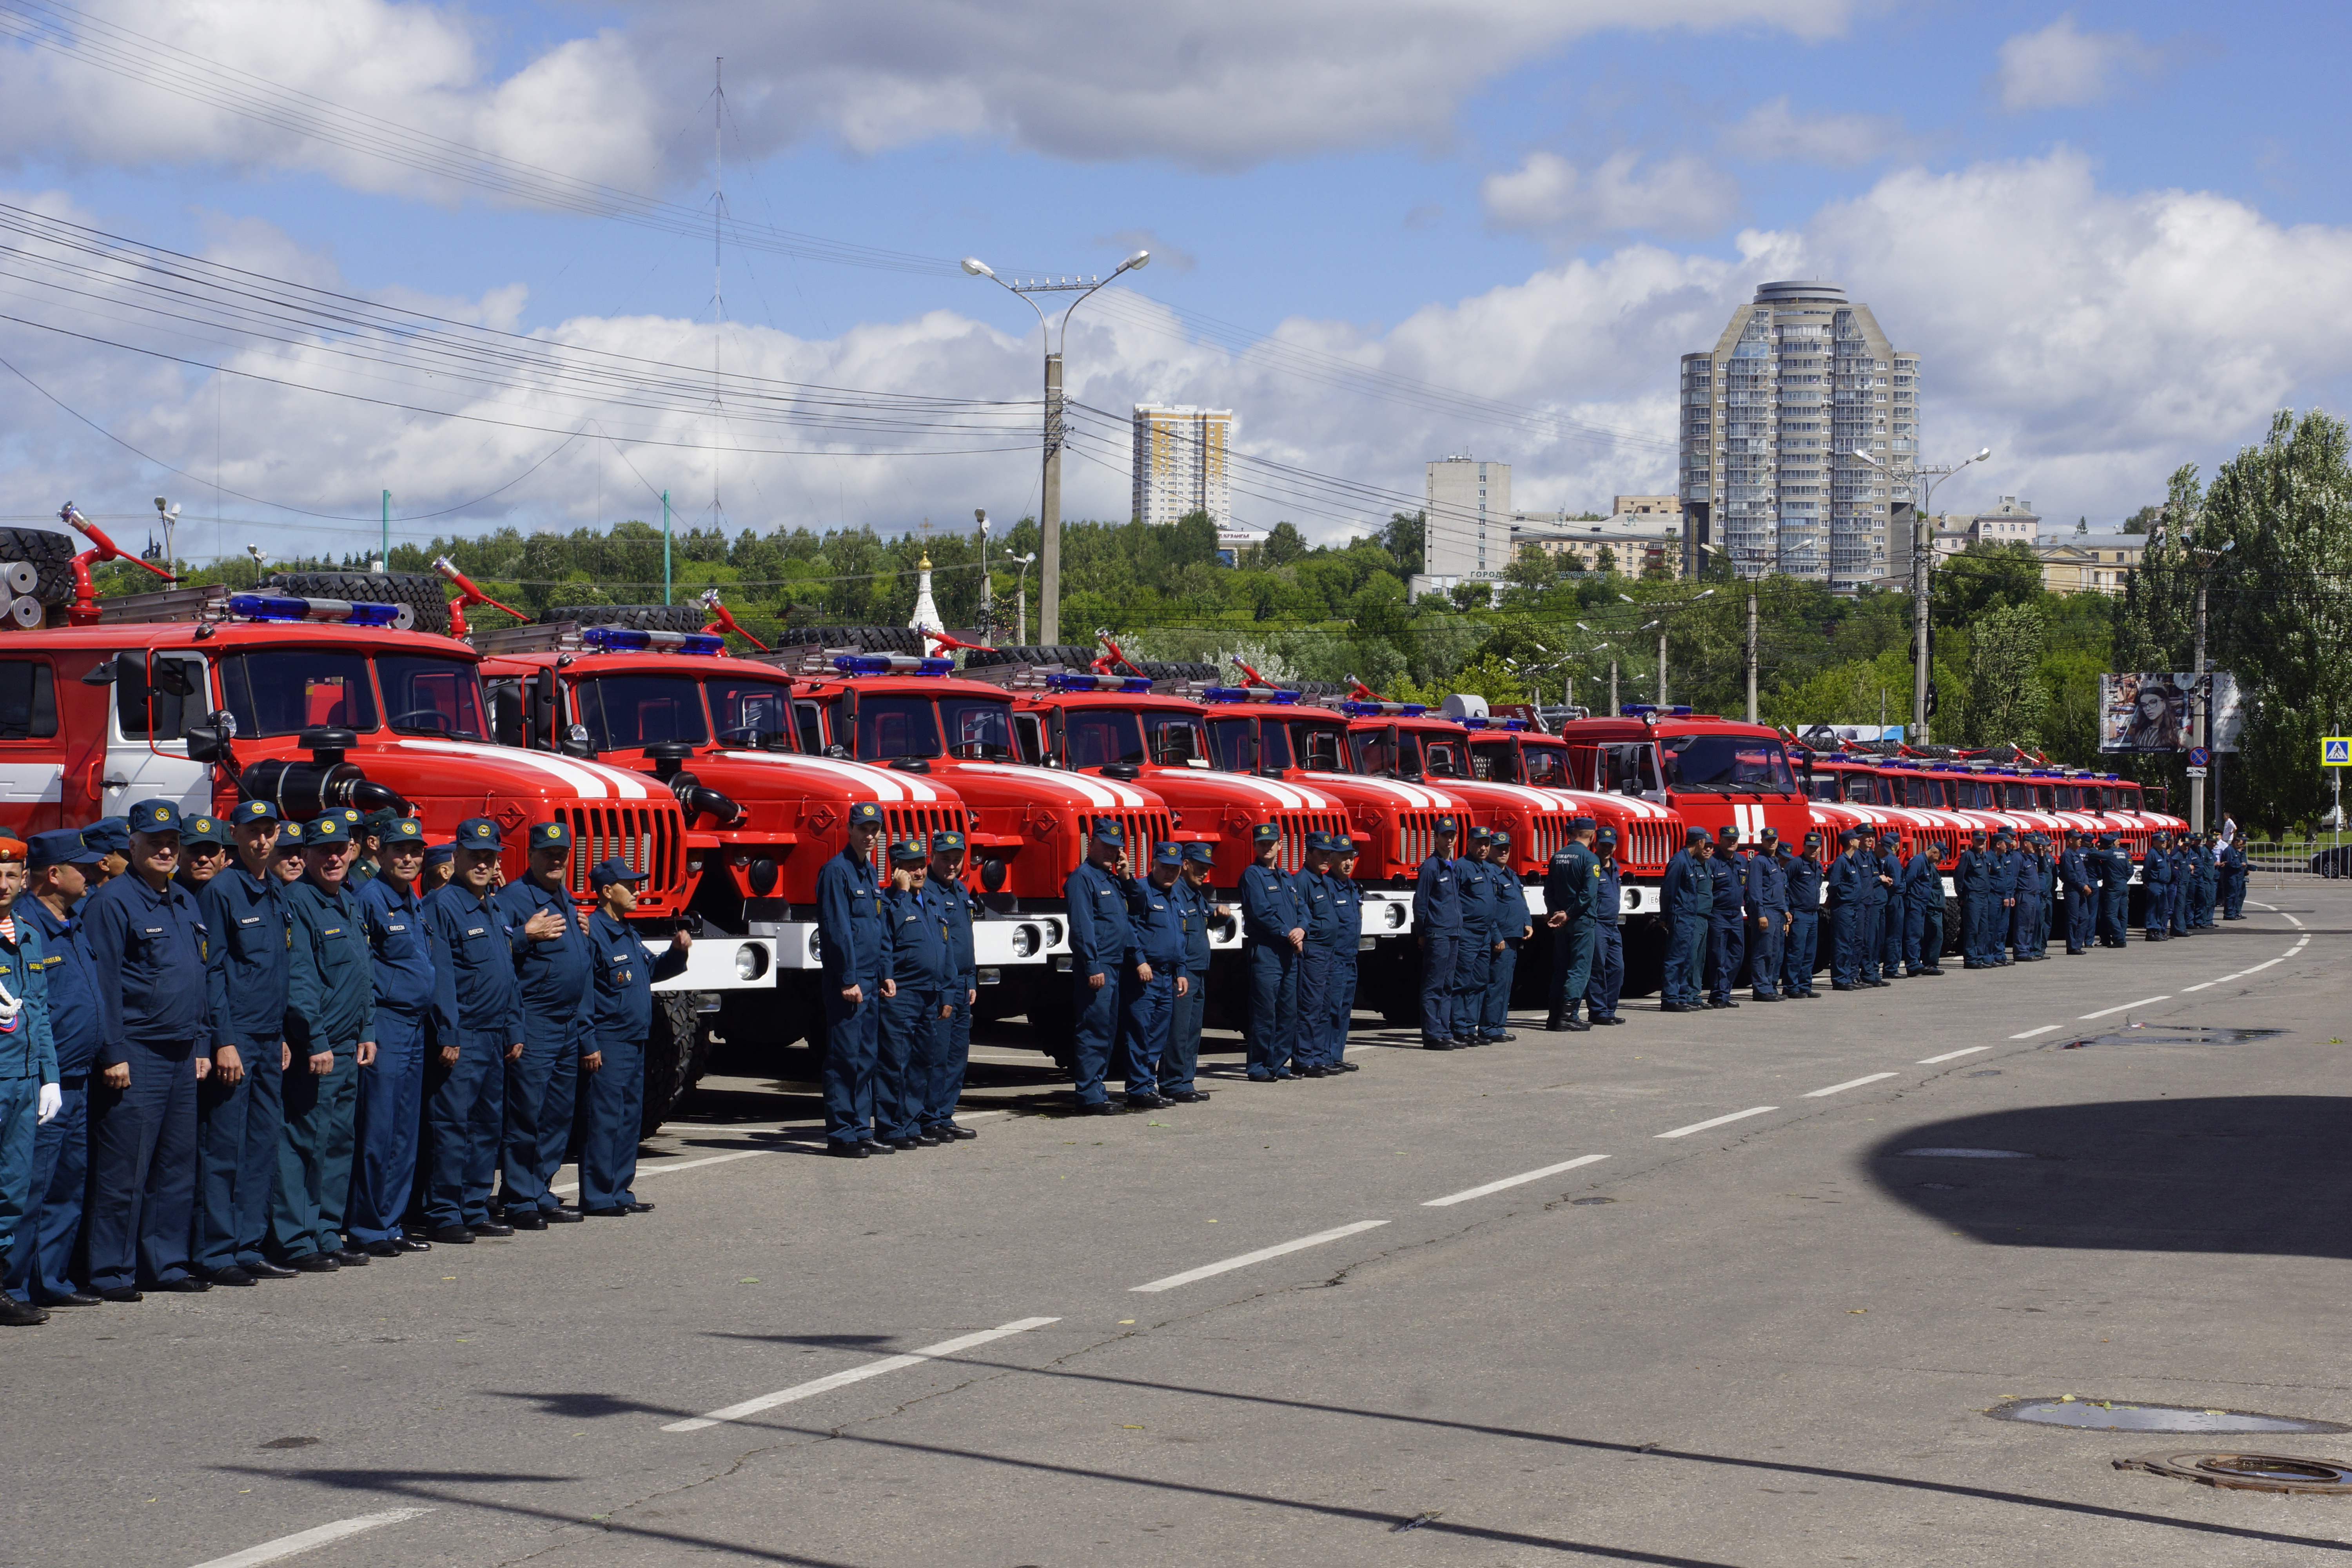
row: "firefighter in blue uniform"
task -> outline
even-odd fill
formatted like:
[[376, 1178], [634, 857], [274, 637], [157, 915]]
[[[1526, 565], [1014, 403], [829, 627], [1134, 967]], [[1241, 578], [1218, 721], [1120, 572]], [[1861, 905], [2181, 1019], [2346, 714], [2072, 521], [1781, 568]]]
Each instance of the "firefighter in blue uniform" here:
[[1280, 869], [1281, 832], [1275, 824], [1260, 824], [1253, 829], [1254, 861], [1241, 876], [1244, 946], [1250, 994], [1245, 1023], [1247, 1076], [1253, 1081], [1272, 1082], [1295, 1077], [1288, 1065], [1295, 1053], [1298, 1027], [1298, 970], [1305, 942], [1304, 911], [1291, 878]]
[[28, 889], [15, 903], [14, 917], [39, 938], [43, 982], [58, 1070], [58, 1103], [56, 1114], [42, 1119], [37, 1104], [35, 1140], [25, 1207], [5, 1260], [5, 1291], [14, 1302], [37, 1307], [96, 1305], [100, 1299], [79, 1289], [72, 1279], [75, 1245], [81, 1229], [88, 1167], [88, 1082], [99, 1037], [95, 979], [86, 939], [73, 913], [100, 857], [70, 828], [33, 835], [27, 844]]
[[1706, 1005], [1718, 1010], [1738, 1007], [1730, 994], [1745, 966], [1744, 899], [1746, 858], [1738, 852], [1739, 829], [1727, 825], [1719, 829], [1710, 871], [1712, 897], [1710, 910], [1710, 941]]
[[437, 1244], [469, 1245], [476, 1237], [511, 1237], [513, 1228], [491, 1216], [489, 1203], [501, 1142], [506, 1065], [521, 1056], [526, 1028], [515, 962], [516, 935], [494, 890], [503, 847], [501, 832], [494, 820], [478, 816], [460, 823], [454, 840], [452, 880], [425, 899], [422, 910], [435, 985], [432, 1011], [434, 1049], [425, 1068], [425, 1214], [428, 1239]]
[[864, 1159], [874, 1145], [875, 1077], [878, 1054], [881, 1003], [891, 992], [886, 923], [872, 862], [873, 847], [885, 824], [877, 803], [858, 801], [848, 807], [845, 848], [820, 869], [816, 890], [826, 1028], [824, 1078], [828, 1155]]
[[[1522, 943], [1533, 934], [1523, 880], [1511, 864], [1511, 837], [1507, 831], [1496, 829], [1489, 835], [1487, 870], [1490, 880], [1490, 899], [1496, 945], [1490, 950], [1489, 971], [1482, 1002], [1473, 1024], [1482, 1043], [1504, 1043], [1517, 1040], [1507, 1028], [1510, 997]], [[1349, 964], [1352, 961], [1354, 931], [1350, 927]]]
[[2030, 836], [2016, 854], [2017, 872], [2011, 937], [2013, 957], [2016, 962], [2037, 962], [2042, 956], [2039, 952], [2046, 876], [2037, 836]]
[[1709, 864], [1713, 844], [1703, 826], [1687, 827], [1685, 846], [1669, 860], [1661, 888], [1662, 910], [1668, 926], [1668, 946], [1663, 973], [1661, 1012], [1675, 1013], [1698, 1011], [1704, 1005], [1700, 989], [1715, 886]]
[[1338, 1068], [1325, 1059], [1343, 952], [1352, 952], [1358, 930], [1348, 925], [1336, 885], [1337, 842], [1328, 831], [1311, 831], [1306, 840], [1305, 867], [1294, 881], [1305, 910], [1305, 940], [1300, 972], [1297, 1042], [1294, 1048], [1294, 1068], [1302, 1078], [1333, 1077]]
[[2036, 956], [2046, 957], [2049, 938], [2062, 904], [2063, 891], [2060, 884], [2059, 865], [2063, 848], [2063, 830], [2055, 842], [2048, 835], [2036, 833], [2036, 844], [2042, 887], [2040, 924], [2036, 938]]
[[507, 1066], [499, 1188], [506, 1223], [520, 1230], [543, 1230], [550, 1223], [577, 1223], [577, 1208], [562, 1205], [550, 1188], [565, 1154], [573, 1123], [580, 1058], [585, 1054], [591, 992], [586, 921], [572, 902], [566, 879], [573, 839], [568, 825], [548, 820], [527, 830], [527, 874], [502, 889], [498, 899], [516, 936], [517, 967], [525, 1023], [523, 1053]]
[[1591, 979], [1585, 994], [1588, 1023], [1617, 1026], [1624, 1022], [1617, 1010], [1623, 981], [1621, 868], [1616, 858], [1617, 834], [1612, 825], [1599, 826], [1592, 845], [1597, 862], [1592, 880], [1594, 932]]
[[[589, 1052], [583, 1058], [583, 1131], [579, 1167], [579, 1207], [583, 1215], [612, 1218], [652, 1211], [654, 1205], [638, 1200], [633, 1191], [643, 1119], [645, 1047], [652, 1022], [652, 984], [685, 969], [692, 937], [683, 928], [675, 931], [669, 950], [653, 960], [625, 921], [636, 901], [635, 888], [648, 876], [616, 858], [604, 859], [591, 870], [590, 884], [599, 901], [589, 924], [593, 996], [589, 1020]], [[383, 878], [400, 875], [400, 822], [385, 829]]]
[[195, 1057], [209, 1058], [211, 1045], [205, 986], [206, 937], [195, 900], [172, 879], [177, 864], [180, 811], [171, 801], [150, 798], [131, 808], [126, 869], [89, 898], [82, 919], [95, 973], [100, 1030], [96, 1058], [101, 1080], [90, 1097], [90, 1176], [85, 1226], [89, 1289], [110, 1300], [137, 1300], [141, 1285], [184, 1292], [209, 1289], [190, 1259], [197, 1127]]
[[1783, 843], [1780, 858], [1785, 881], [1790, 918], [1782, 959], [1783, 994], [1791, 998], [1818, 999], [1815, 984], [1823, 870], [1820, 857], [1822, 836], [1817, 832], [1807, 833], [1800, 851], [1792, 853]]
[[1453, 816], [1440, 816], [1433, 826], [1434, 850], [1417, 868], [1412, 916], [1422, 963], [1421, 991], [1421, 1044], [1425, 1050], [1454, 1049], [1452, 1003], [1459, 954], [1465, 939], [1457, 864], [1453, 855], [1457, 828]]
[[1851, 991], [1861, 987], [1867, 952], [1864, 934], [1868, 910], [1865, 901], [1868, 889], [1875, 885], [1875, 858], [1864, 849], [1864, 835], [1851, 828], [1842, 835], [1843, 852], [1828, 868], [1824, 877], [1833, 932], [1832, 972], [1834, 991]]
[[920, 1121], [921, 1092], [917, 1080], [934, 1055], [937, 1028], [945, 1006], [945, 992], [954, 978], [943, 910], [928, 889], [928, 851], [919, 840], [909, 838], [891, 846], [892, 882], [882, 895], [892, 986], [882, 1002], [874, 1097], [876, 1136], [881, 1145], [900, 1152], [938, 1146], [941, 1140], [924, 1134]]
[[[23, 898], [27, 847], [13, 837], [0, 837], [0, 986], [5, 986], [7, 1000], [0, 1002], [0, 1263], [6, 1262], [19, 1239], [30, 1241], [21, 1224], [32, 1204], [36, 1182], [39, 1128], [58, 1119], [64, 1109], [59, 1065], [48, 1015], [45, 952], [38, 927], [25, 914], [11, 911], [30, 900]], [[33, 1326], [47, 1320], [47, 1310], [12, 1294], [0, 1294], [0, 1326]]]
[[1900, 896], [1906, 910], [1904, 953], [1910, 975], [1940, 975], [1944, 940], [1944, 892], [1936, 840], [1923, 837], [1914, 842], [1916, 851], [1904, 867]]
[[2066, 952], [2071, 955], [2087, 952], [2093, 937], [2097, 895], [2090, 857], [2084, 849], [2084, 832], [2076, 828], [2066, 833], [2066, 847], [2059, 861], [2059, 876], [2065, 910]]
[[2152, 834], [2143, 863], [2145, 941], [2157, 942], [2169, 940], [2170, 905], [2173, 893], [2170, 855], [2165, 834]]
[[356, 1079], [374, 1059], [375, 989], [367, 939], [356, 899], [343, 884], [352, 848], [349, 824], [331, 812], [308, 824], [304, 837], [305, 877], [286, 890], [291, 942], [285, 1029], [291, 1067], [283, 1085], [285, 1121], [279, 1148], [278, 1178], [272, 1205], [271, 1246], [279, 1261], [301, 1272], [324, 1272], [368, 1264], [369, 1254], [347, 1243], [341, 1232], [352, 1183]]
[[1990, 862], [1990, 944], [1986, 958], [1992, 966], [2008, 966], [2013, 962], [2010, 949], [2017, 917], [2017, 889], [2021, 865], [2011, 831], [2004, 826], [1995, 833]]
[[2131, 864], [2128, 852], [2119, 847], [2118, 836], [2110, 830], [2100, 833], [2090, 864], [2097, 881], [2096, 938], [2100, 947], [2119, 948], [2126, 945], [2128, 927], [2127, 908]]
[[283, 1072], [290, 1055], [284, 1030], [290, 964], [289, 921], [282, 881], [269, 868], [280, 825], [275, 805], [265, 800], [239, 802], [226, 818], [236, 857], [205, 883], [197, 903], [210, 939], [207, 982], [213, 1051], [212, 1068], [199, 1092], [198, 1215], [194, 1259], [199, 1273], [215, 1284], [236, 1286], [294, 1272], [266, 1255], [283, 1125]]
[[355, 1151], [347, 1217], [353, 1245], [373, 1257], [390, 1258], [430, 1248], [429, 1241], [406, 1236], [403, 1225], [416, 1170], [427, 1023], [436, 984], [417, 886], [426, 848], [424, 830], [416, 818], [394, 816], [378, 826], [376, 873], [354, 893], [370, 952], [375, 993], [373, 1063], [359, 1073], [355, 1115]]
[[2171, 931], [2174, 935], [2185, 935], [2189, 933], [2195, 898], [2196, 869], [2193, 835], [2183, 834], [2176, 838], [2173, 844], [2171, 871], [2174, 884], [2171, 898]]
[[1169, 1049], [1162, 1062], [1160, 1095], [1174, 1103], [1196, 1103], [1207, 1100], [1211, 1095], [1196, 1087], [1197, 1060], [1205, 1011], [1208, 981], [1213, 953], [1211, 922], [1231, 917], [1230, 909], [1218, 902], [1210, 880], [1213, 868], [1213, 847], [1201, 841], [1184, 845], [1179, 879], [1171, 893], [1178, 900], [1185, 940], [1185, 994], [1176, 999], [1171, 1013]]
[[2221, 875], [2221, 895], [2222, 901], [2221, 919], [2227, 921], [2243, 921], [2242, 908], [2248, 877], [2249, 865], [2242, 835], [2233, 835], [2222, 847], [2219, 858]]
[[978, 978], [973, 925], [979, 909], [964, 879], [966, 845], [961, 832], [938, 829], [930, 837], [931, 860], [926, 888], [941, 908], [953, 977], [944, 996], [948, 1013], [933, 1032], [933, 1054], [923, 1079], [919, 1118], [922, 1132], [940, 1142], [976, 1140], [978, 1132], [957, 1124], [952, 1118], [965, 1081]]
[[1353, 875], [1358, 847], [1348, 835], [1335, 835], [1335, 863], [1329, 878], [1341, 929], [1346, 934], [1336, 954], [1327, 1036], [1320, 1059], [1335, 1072], [1359, 1071], [1358, 1064], [1345, 1060], [1344, 1054], [1354, 1009], [1361, 933], [1361, 893]]
[[[1128, 953], [1135, 946], [1124, 886], [1124, 830], [1118, 823], [1105, 817], [1095, 824], [1087, 846], [1087, 857], [1066, 879], [1066, 903], [1069, 920], [1075, 1010], [1074, 1091], [1078, 1115], [1116, 1114], [1104, 1084], [1119, 1026], [1121, 981]], [[1252, 1077], [1257, 1077], [1256, 1036], [1253, 1038]], [[1274, 874], [1286, 895], [1287, 882], [1277, 870]]]
[[1591, 984], [1598, 926], [1594, 903], [1600, 879], [1600, 860], [1586, 847], [1596, 826], [1592, 818], [1580, 816], [1570, 819], [1568, 840], [1547, 862], [1544, 891], [1546, 925], [1550, 936], [1550, 1004], [1545, 1028], [1550, 1032], [1587, 1032], [1593, 1025], [1578, 1016]]
[[[1129, 1109], [1157, 1110], [1169, 1102], [1158, 1093], [1160, 1062], [1167, 1047], [1173, 1004], [1180, 990], [1189, 991], [1181, 915], [1172, 889], [1181, 868], [1181, 846], [1171, 841], [1153, 845], [1147, 874], [1128, 879], [1125, 885], [1132, 940], [1120, 979], [1125, 1091]], [[1303, 1049], [1308, 1034], [1303, 1026], [1294, 1039], [1294, 1057]], [[1307, 1016], [1302, 984], [1300, 1015], [1302, 1025]]]
[[1465, 853], [1454, 861], [1463, 935], [1456, 952], [1450, 1016], [1451, 1041], [1457, 1048], [1482, 1044], [1483, 995], [1499, 936], [1487, 856], [1491, 847], [1491, 832], [1475, 825], [1465, 829]]
[[1875, 840], [1865, 832], [1861, 846], [1864, 864], [1869, 872], [1863, 889], [1858, 935], [1862, 954], [1856, 984], [1865, 988], [1886, 985], [1882, 968], [1885, 961], [1886, 910], [1893, 890], [1892, 865], [1895, 847], [1883, 837]]
[[2193, 931], [2210, 928], [2214, 871], [2210, 837], [2201, 833], [2191, 836], [2190, 851], [2194, 895], [2189, 925]]
[[1748, 923], [1748, 962], [1751, 1000], [1773, 1004], [1782, 999], [1780, 987], [1783, 945], [1790, 923], [1786, 874], [1777, 856], [1777, 831], [1768, 826], [1760, 833], [1758, 847], [1741, 861], [1744, 919]]
[[1966, 970], [1985, 967], [1990, 895], [1990, 858], [1983, 828], [1973, 830], [1969, 845], [1960, 851], [1957, 860], [1955, 881], [1959, 905], [1960, 943]]

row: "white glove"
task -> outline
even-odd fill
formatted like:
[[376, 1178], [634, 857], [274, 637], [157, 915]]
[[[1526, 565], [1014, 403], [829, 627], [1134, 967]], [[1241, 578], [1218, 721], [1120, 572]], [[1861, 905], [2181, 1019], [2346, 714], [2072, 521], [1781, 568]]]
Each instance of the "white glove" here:
[[45, 1125], [56, 1118], [62, 1109], [62, 1091], [59, 1084], [43, 1083], [38, 1089], [37, 1103], [37, 1122]]

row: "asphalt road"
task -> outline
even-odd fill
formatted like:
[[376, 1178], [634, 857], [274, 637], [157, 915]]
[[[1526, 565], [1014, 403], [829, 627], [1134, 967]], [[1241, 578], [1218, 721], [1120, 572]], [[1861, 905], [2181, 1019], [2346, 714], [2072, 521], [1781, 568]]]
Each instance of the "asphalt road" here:
[[[2277, 906], [2209, 936], [1805, 1002], [1672, 1018], [1639, 1003], [1627, 1027], [1428, 1055], [1406, 1033], [1358, 1036], [1348, 1078], [1262, 1087], [1222, 1080], [1211, 1104], [1105, 1120], [1066, 1120], [1036, 1058], [991, 1041], [975, 1073], [977, 1142], [856, 1163], [817, 1158], [813, 1102], [786, 1083], [713, 1081], [646, 1159], [655, 1213], [425, 1254], [341, 1275], [71, 1312], [0, 1340], [11, 1467], [0, 1562], [147, 1568], [534, 1563], [584, 1568], [722, 1563], [964, 1565], [1183, 1563], [2248, 1564], [2352, 1563], [2352, 1500], [2227, 1492], [2110, 1468], [2116, 1456], [2232, 1446], [2347, 1458], [2352, 1437], [2200, 1438], [2056, 1430], [1986, 1416], [2004, 1398], [2065, 1395], [2352, 1421], [2345, 1325], [2347, 952], [2352, 890], [2322, 882], [2263, 895]], [[2179, 1026], [2282, 1031], [2260, 1037], [2183, 1035]]]

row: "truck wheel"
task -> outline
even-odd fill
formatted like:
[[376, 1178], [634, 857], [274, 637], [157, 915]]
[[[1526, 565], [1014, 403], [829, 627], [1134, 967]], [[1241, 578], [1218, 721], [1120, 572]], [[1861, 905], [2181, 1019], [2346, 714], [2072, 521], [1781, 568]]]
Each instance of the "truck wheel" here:
[[262, 585], [292, 596], [340, 599], [353, 602], [383, 603], [407, 605], [414, 612], [415, 630], [446, 636], [449, 627], [448, 605], [443, 580], [437, 574], [415, 573], [298, 572], [276, 574]]
[[0, 528], [0, 564], [21, 562], [33, 567], [37, 581], [29, 595], [46, 605], [62, 605], [71, 598], [73, 584], [71, 560], [76, 552], [76, 542], [67, 534], [52, 531], [20, 528]]
[[698, 1077], [701, 1050], [697, 1006], [699, 994], [688, 992], [655, 993], [651, 1025], [645, 1047], [645, 1086], [641, 1119], [641, 1136], [650, 1137], [659, 1128]]
[[699, 605], [599, 605], [554, 607], [542, 612], [538, 618], [542, 626], [573, 621], [582, 626], [618, 626], [628, 629], [686, 632], [698, 632], [708, 619]]

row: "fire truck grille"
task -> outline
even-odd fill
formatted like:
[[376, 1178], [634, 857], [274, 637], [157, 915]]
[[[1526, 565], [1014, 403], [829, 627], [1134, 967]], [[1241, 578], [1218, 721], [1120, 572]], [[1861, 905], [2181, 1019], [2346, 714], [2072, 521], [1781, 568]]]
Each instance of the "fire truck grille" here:
[[890, 873], [889, 852], [893, 846], [910, 837], [918, 840], [929, 849], [933, 832], [948, 830], [970, 835], [966, 810], [961, 804], [941, 802], [922, 805], [883, 805], [885, 832], [874, 847], [873, 858], [878, 882], [887, 887]]
[[1397, 865], [1408, 873], [1419, 866], [1436, 851], [1435, 822], [1442, 814], [1434, 811], [1408, 811], [1398, 812], [1399, 843], [1397, 848]]
[[1637, 876], [1662, 875], [1672, 856], [1679, 847], [1674, 825], [1665, 820], [1651, 817], [1635, 818], [1624, 828], [1627, 843], [1621, 845], [1620, 858], [1628, 870]]
[[1154, 845], [1172, 839], [1174, 828], [1170, 813], [1164, 810], [1134, 809], [1088, 814], [1082, 818], [1084, 834], [1090, 838], [1096, 825], [1108, 821], [1121, 826], [1130, 872], [1141, 876], [1148, 868]]
[[572, 830], [573, 845], [567, 880], [573, 898], [585, 900], [594, 896], [589, 879], [591, 869], [606, 858], [617, 858], [649, 879], [640, 890], [640, 900], [662, 903], [683, 896], [683, 816], [674, 803], [621, 805], [574, 804], [558, 807], [558, 816]]
[[1349, 820], [1343, 811], [1279, 811], [1273, 816], [1282, 834], [1279, 864], [1284, 871], [1295, 874], [1303, 868], [1307, 837], [1312, 832], [1326, 832], [1336, 837], [1349, 833]]

